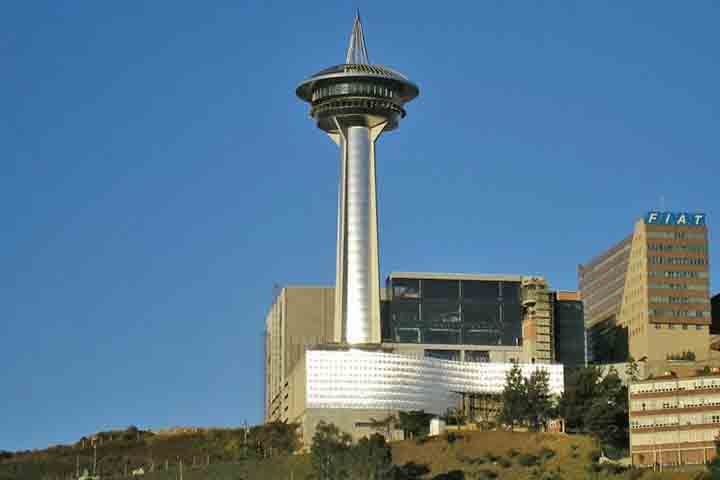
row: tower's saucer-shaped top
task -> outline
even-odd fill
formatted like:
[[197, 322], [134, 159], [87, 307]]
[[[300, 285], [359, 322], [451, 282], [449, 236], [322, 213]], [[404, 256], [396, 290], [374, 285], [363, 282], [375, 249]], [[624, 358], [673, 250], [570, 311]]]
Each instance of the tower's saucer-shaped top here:
[[310, 115], [317, 121], [318, 127], [328, 132], [335, 132], [337, 128], [336, 117], [342, 117], [344, 121], [370, 126], [374, 126], [386, 122], [385, 130], [390, 130], [396, 128], [400, 118], [405, 116], [403, 105], [418, 96], [419, 88], [402, 74], [385, 66], [369, 64], [359, 15], [355, 20], [345, 63], [322, 70], [300, 84], [295, 91], [299, 98], [311, 104]]

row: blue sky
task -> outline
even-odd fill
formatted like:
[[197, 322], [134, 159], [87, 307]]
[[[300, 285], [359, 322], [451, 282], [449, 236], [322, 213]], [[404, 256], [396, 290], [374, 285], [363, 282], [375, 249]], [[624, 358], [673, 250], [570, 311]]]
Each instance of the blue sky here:
[[[35, 2], [8, 3], [0, 17], [0, 212], [4, 226], [0, 247], [0, 449], [18, 450], [71, 441], [98, 429], [181, 425], [230, 426], [262, 419], [262, 331], [274, 284], [333, 283], [338, 150], [307, 118], [307, 107], [293, 96], [296, 84], [319, 69], [342, 62], [357, 2]], [[719, 5], [715, 2], [473, 2], [449, 4], [364, 1], [361, 6], [370, 60], [404, 71], [422, 90], [399, 130], [382, 137], [378, 149], [381, 270], [543, 274], [558, 289], [576, 288], [576, 266], [631, 232], [634, 221], [651, 208], [707, 212], [713, 260], [718, 249], [720, 125]], [[710, 276], [720, 275], [715, 261]]]

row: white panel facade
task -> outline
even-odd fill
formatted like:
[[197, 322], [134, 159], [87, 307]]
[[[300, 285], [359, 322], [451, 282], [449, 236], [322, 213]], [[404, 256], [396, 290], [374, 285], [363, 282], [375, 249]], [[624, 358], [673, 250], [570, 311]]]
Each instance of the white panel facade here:
[[[431, 413], [444, 413], [448, 407], [457, 404], [456, 392], [501, 393], [504, 387], [506, 373], [513, 367], [513, 363], [476, 363], [414, 357], [400, 354], [351, 350], [344, 351], [312, 350], [306, 351], [307, 383], [307, 408], [414, 410], [424, 410]], [[551, 393], [559, 395], [563, 392], [563, 366], [559, 364], [520, 364], [524, 378], [528, 377], [536, 370], [542, 369], [548, 372]]]

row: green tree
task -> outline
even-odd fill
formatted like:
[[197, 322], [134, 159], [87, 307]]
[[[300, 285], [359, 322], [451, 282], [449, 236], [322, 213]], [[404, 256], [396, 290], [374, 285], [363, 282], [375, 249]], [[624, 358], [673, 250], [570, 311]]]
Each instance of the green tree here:
[[[299, 425], [295, 423], [277, 422], [270, 422], [263, 425], [252, 427], [248, 435], [247, 443], [254, 446], [258, 455], [263, 458], [271, 457], [277, 455], [286, 455], [292, 453], [298, 449], [300, 445], [300, 441], [297, 433]], [[239, 431], [238, 436], [244, 435], [243, 431]]]
[[334, 424], [321, 421], [316, 425], [316, 431], [313, 437], [311, 449], [311, 461], [316, 477], [320, 480], [341, 480], [349, 478], [350, 468], [350, 459], [348, 453], [351, 446], [351, 438], [349, 434], [342, 432]]
[[363, 438], [349, 450], [350, 476], [353, 480], [357, 479], [368, 480], [384, 480], [390, 478], [392, 467], [392, 453], [390, 448], [385, 439], [382, 435], [376, 433], [367, 438]]
[[537, 432], [546, 425], [548, 420], [553, 417], [554, 406], [550, 392], [549, 383], [549, 375], [547, 371], [543, 369], [538, 369], [532, 373], [530, 379], [526, 381], [527, 404], [525, 417], [531, 429]]
[[639, 366], [635, 359], [631, 355], [628, 360], [628, 364], [625, 372], [628, 379], [632, 382], [636, 382], [639, 378]]
[[564, 418], [566, 423], [566, 428], [570, 431], [575, 431], [587, 433], [586, 424], [585, 426], [586, 413], [597, 396], [599, 390], [598, 386], [602, 377], [602, 370], [594, 366], [579, 368], [572, 371], [565, 382], [565, 390], [560, 400], [558, 409], [560, 416]]
[[396, 416], [390, 413], [388, 416], [379, 420], [372, 418], [370, 420], [371, 425], [370, 426], [371, 429], [385, 436], [387, 440], [391, 440], [393, 431], [398, 425], [398, 420]]
[[403, 431], [406, 438], [414, 438], [421, 437], [429, 433], [429, 422], [435, 416], [421, 410], [419, 411], [400, 411], [398, 417], [398, 422], [399, 426]]
[[516, 363], [511, 370], [507, 372], [505, 386], [501, 395], [502, 406], [498, 418], [500, 422], [508, 426], [513, 430], [517, 424], [522, 424], [527, 414], [527, 402], [528, 398], [527, 385], [522, 375], [522, 371]]
[[565, 419], [567, 427], [570, 431], [574, 431], [591, 434], [599, 439], [604, 444], [619, 448], [627, 447], [628, 431], [628, 417], [627, 388], [623, 385], [616, 371], [611, 368], [604, 376], [601, 368], [591, 366], [575, 370], [568, 379], [565, 391], [559, 403], [559, 414]]

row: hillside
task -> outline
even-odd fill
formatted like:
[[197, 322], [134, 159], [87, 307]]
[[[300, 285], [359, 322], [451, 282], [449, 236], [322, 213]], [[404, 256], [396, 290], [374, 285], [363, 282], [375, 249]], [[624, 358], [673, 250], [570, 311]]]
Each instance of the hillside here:
[[[585, 436], [573, 435], [509, 432], [467, 432], [454, 436], [397, 442], [392, 444], [393, 463], [399, 466], [413, 466], [402, 470], [408, 472], [415, 471], [419, 476], [407, 474], [398, 478], [527, 480], [534, 479], [602, 479], [689, 480], [697, 477], [697, 473], [660, 473], [633, 471], [613, 474], [612, 469], [601, 469], [592, 461], [599, 454], [595, 440]], [[124, 434], [105, 441], [98, 451], [98, 466], [104, 478], [124, 478], [126, 463], [129, 472], [134, 468], [153, 465], [155, 471], [144, 476], [148, 480], [175, 480], [178, 476], [179, 459], [183, 464], [183, 480], [213, 479], [218, 480], [285, 479], [304, 480], [311, 472], [309, 455], [279, 456], [268, 459], [236, 461], [241, 430], [216, 429], [174, 435], [149, 435], [144, 432], [136, 433], [134, 439]], [[47, 450], [19, 453], [0, 461], [0, 480], [56, 480], [73, 478], [78, 458], [82, 469], [92, 466], [92, 450], [87, 442], [79, 442], [73, 446], [54, 447]]]

